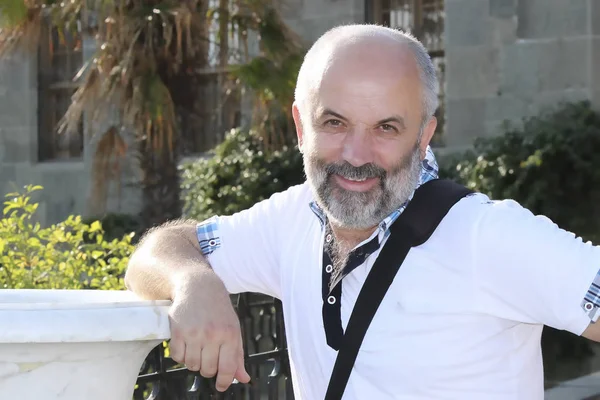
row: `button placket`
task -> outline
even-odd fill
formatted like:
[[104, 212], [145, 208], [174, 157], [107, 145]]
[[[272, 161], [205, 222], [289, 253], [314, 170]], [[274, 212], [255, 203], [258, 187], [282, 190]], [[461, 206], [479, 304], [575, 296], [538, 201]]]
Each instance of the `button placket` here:
[[342, 290], [340, 283], [334, 287], [330, 288], [331, 277], [334, 270], [332, 259], [329, 253], [330, 247], [335, 238], [332, 233], [326, 226], [323, 239], [323, 249], [321, 269], [322, 277], [322, 314], [325, 333], [327, 344], [335, 350], [339, 350], [343, 335], [343, 331], [341, 323], [341, 311], [340, 306], [341, 302]]

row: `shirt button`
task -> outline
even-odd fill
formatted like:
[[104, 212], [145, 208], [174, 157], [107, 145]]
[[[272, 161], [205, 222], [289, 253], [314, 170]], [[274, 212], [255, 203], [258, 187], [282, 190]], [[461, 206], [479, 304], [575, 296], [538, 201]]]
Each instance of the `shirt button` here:
[[330, 243], [332, 239], [332, 235], [330, 234], [329, 233], [326, 237], [326, 242], [329, 243]]
[[333, 267], [330, 263], [330, 265], [327, 265], [325, 269], [326, 273], [331, 273], [333, 271]]
[[587, 302], [584, 307], [586, 311], [591, 311], [593, 308], [594, 307], [592, 303], [588, 302]]
[[334, 303], [335, 305], [336, 300], [337, 299], [333, 296], [329, 296], [327, 300], [329, 304], [333, 305]]
[[209, 246], [213, 247], [216, 246], [216, 242], [214, 239], [209, 241]]

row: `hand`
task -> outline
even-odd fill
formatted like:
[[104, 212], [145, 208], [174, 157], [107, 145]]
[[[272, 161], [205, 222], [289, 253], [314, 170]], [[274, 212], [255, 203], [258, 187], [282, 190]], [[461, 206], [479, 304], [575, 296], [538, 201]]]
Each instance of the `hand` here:
[[185, 364], [188, 369], [194, 371], [199, 371], [202, 376], [209, 378], [217, 375], [216, 386], [217, 390], [224, 391], [232, 384], [234, 378], [243, 383], [247, 383], [251, 380], [244, 366], [244, 357], [239, 320], [232, 305], [228, 294], [223, 284], [216, 276], [203, 275], [201, 280], [189, 281], [184, 284], [182, 289], [176, 291], [170, 311], [171, 336], [170, 347], [171, 356], [174, 361]]

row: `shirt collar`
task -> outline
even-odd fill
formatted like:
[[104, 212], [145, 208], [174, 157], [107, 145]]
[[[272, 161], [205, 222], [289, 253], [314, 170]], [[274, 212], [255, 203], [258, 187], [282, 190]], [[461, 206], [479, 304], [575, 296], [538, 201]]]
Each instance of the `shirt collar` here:
[[[434, 154], [430, 146], [427, 146], [426, 155], [421, 164], [421, 173], [415, 190], [423, 184], [431, 180], [438, 178], [438, 164]], [[414, 190], [408, 200], [401, 206], [388, 215], [385, 219], [379, 223], [379, 232], [386, 232], [391, 225], [405, 209], [408, 203], [412, 198], [414, 194]], [[323, 227], [327, 220], [325, 213], [319, 205], [313, 200], [309, 205], [314, 214], [318, 217]]]

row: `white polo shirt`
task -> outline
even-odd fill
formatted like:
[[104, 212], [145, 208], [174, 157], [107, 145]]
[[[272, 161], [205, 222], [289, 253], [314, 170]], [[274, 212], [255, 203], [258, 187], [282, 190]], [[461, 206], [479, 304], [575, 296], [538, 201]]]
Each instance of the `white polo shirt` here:
[[[598, 319], [600, 249], [559, 228], [545, 217], [536, 217], [513, 201], [491, 201], [480, 193], [463, 198], [448, 214], [428, 242], [410, 251], [380, 307], [365, 337], [344, 396], [344, 400], [387, 399], [543, 400], [543, 375], [540, 339], [543, 324], [580, 335], [590, 322]], [[336, 323], [345, 328], [362, 285], [380, 250], [381, 245], [341, 281], [341, 301], [323, 288], [323, 279], [328, 270], [323, 248], [328, 235], [322, 221], [311, 207], [313, 196], [308, 186], [303, 184], [279, 193], [247, 210], [231, 216], [214, 218], [198, 226], [198, 238], [213, 268], [231, 293], [258, 292], [282, 299], [295, 397], [299, 400], [323, 400], [336, 356]], [[380, 228], [364, 245], [374, 240], [386, 241], [385, 231]]]

